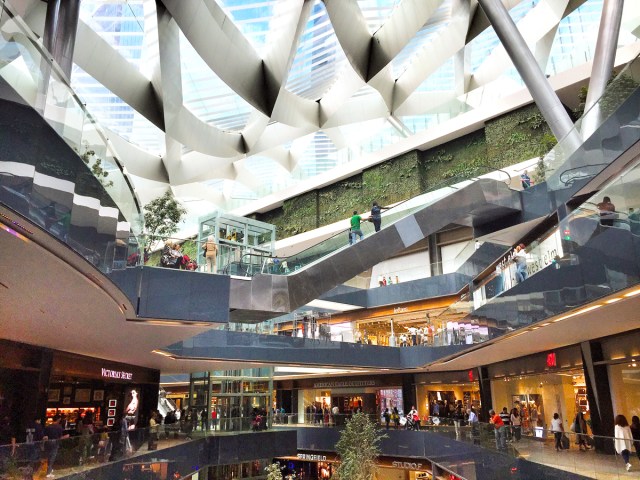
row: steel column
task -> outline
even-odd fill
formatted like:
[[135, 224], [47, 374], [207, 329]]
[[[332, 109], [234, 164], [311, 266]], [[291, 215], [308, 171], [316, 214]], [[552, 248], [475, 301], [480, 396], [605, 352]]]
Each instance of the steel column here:
[[604, 92], [614, 66], [615, 56], [621, 23], [623, 8], [623, 0], [604, 0], [598, 35], [585, 107], [585, 112], [601, 97]]
[[43, 42], [45, 47], [52, 55], [54, 60], [60, 67], [69, 80], [71, 72], [73, 62], [73, 56], [77, 29], [79, 18], [80, 0], [49, 0], [45, 20], [45, 26]]
[[543, 72], [538, 65], [536, 60], [506, 9], [500, 0], [477, 0], [490, 21], [509, 56], [526, 85], [555, 137], [560, 140], [569, 134], [573, 127], [573, 123]]

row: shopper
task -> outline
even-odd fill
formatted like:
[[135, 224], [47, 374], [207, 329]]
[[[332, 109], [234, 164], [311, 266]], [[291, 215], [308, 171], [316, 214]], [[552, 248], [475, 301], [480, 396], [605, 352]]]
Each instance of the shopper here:
[[563, 423], [558, 413], [554, 413], [553, 418], [551, 422], [551, 430], [554, 434], [555, 442], [555, 448], [557, 452], [563, 449], [562, 442], [562, 438], [564, 431]]
[[638, 458], [640, 461], [640, 419], [637, 415], [632, 417], [632, 422], [630, 426], [631, 431], [634, 442], [634, 447]]
[[498, 450], [502, 450], [506, 449], [506, 437], [505, 426], [503, 421], [500, 416], [501, 415], [496, 414], [495, 410], [491, 409], [489, 412], [490, 418], [490, 423], [493, 424], [496, 443], [496, 447]]
[[521, 283], [528, 277], [526, 255], [525, 249], [525, 245], [522, 243], [516, 246], [514, 256], [514, 262], [516, 266], [516, 277], [517, 283]]
[[153, 411], [150, 418], [149, 423], [149, 433], [148, 446], [148, 450], [157, 450], [158, 433], [157, 412]]
[[479, 444], [480, 440], [479, 419], [475, 411], [474, 407], [467, 408], [468, 421], [471, 428], [471, 433], [472, 439], [474, 444]]
[[511, 439], [511, 416], [506, 406], [502, 408], [502, 410], [500, 414], [499, 414], [505, 426], [505, 433], [506, 441], [510, 441]]
[[217, 273], [217, 252], [218, 248], [214, 240], [214, 235], [209, 235], [206, 242], [203, 247], [204, 254], [206, 263], [205, 266], [205, 270], [211, 273]]
[[580, 410], [576, 415], [576, 416], [572, 425], [573, 430], [576, 435], [576, 439], [580, 450], [585, 451], [589, 448], [586, 441], [587, 425], [582, 412]]
[[389, 209], [387, 207], [379, 206], [377, 202], [373, 201], [370, 217], [370, 221], [373, 222], [375, 231], [376, 232], [380, 231], [381, 225], [381, 211]]
[[625, 416], [620, 414], [615, 417], [614, 443], [616, 452], [621, 455], [625, 463], [626, 470], [629, 472], [632, 466], [630, 462], [630, 454], [633, 437], [629, 424]]
[[390, 416], [391, 416], [388, 408], [385, 408], [383, 415], [383, 417], [387, 431], [390, 427]]
[[358, 213], [355, 209], [351, 218], [350, 223], [351, 227], [350, 232], [350, 245], [356, 244], [356, 236], [358, 236], [359, 240], [363, 240], [363, 233], [361, 229], [361, 225], [362, 217]]
[[529, 175], [528, 174], [527, 170], [526, 170], [520, 175], [522, 188], [525, 189], [529, 188], [531, 185], [531, 179]]
[[53, 468], [58, 452], [60, 440], [70, 437], [65, 433], [60, 424], [60, 415], [55, 415], [53, 418], [53, 423], [45, 428], [45, 435], [43, 439], [45, 440], [45, 449], [47, 461], [47, 465], [46, 478], [54, 478]]
[[615, 205], [611, 201], [610, 197], [604, 196], [602, 202], [598, 203], [597, 206], [599, 212], [601, 225], [606, 226], [613, 226], [614, 221], [617, 217], [615, 210]]
[[458, 400], [454, 412], [453, 417], [456, 439], [460, 437], [462, 423], [464, 420], [465, 415], [462, 403], [462, 400]]
[[511, 411], [510, 418], [513, 437], [517, 443], [521, 438], [522, 419], [519, 412], [517, 408], [514, 407]]

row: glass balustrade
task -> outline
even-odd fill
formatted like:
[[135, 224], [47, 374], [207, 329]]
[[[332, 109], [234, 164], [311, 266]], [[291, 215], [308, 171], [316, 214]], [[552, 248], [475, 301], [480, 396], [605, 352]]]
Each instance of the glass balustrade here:
[[41, 41], [15, 12], [9, 1], [1, 3], [0, 40], [0, 80], [11, 88], [6, 90], [3, 102], [3, 143], [11, 153], [0, 156], [0, 200], [5, 204], [71, 247], [103, 272], [125, 267], [129, 250], [137, 248], [142, 226], [141, 209], [131, 184], [107, 137], [69, 85], [65, 77], [42, 46]]
[[112, 418], [107, 425], [86, 427], [79, 432], [63, 430], [59, 439], [47, 438], [35, 438], [29, 443], [20, 443], [0, 446], [0, 478], [30, 478], [45, 475], [52, 472], [56, 478], [85, 472], [112, 462], [121, 461], [132, 464], [136, 462], [136, 458], [154, 452], [180, 445], [209, 436], [219, 436], [232, 435], [245, 432], [256, 432], [268, 430], [276, 421], [281, 429], [285, 427], [285, 416], [278, 415], [277, 419], [272, 415], [251, 414], [237, 417], [221, 416], [211, 420], [204, 420], [194, 411], [178, 422], [169, 424], [160, 423], [154, 428], [149, 427], [141, 428], [123, 427]]

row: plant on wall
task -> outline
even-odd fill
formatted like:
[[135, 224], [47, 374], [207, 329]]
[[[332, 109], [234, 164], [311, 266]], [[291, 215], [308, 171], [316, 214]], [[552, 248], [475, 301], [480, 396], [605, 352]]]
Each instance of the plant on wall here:
[[144, 230], [147, 237], [145, 244], [145, 252], [148, 253], [153, 243], [159, 240], [165, 240], [178, 231], [178, 224], [183, 221], [183, 218], [187, 211], [173, 196], [169, 189], [164, 195], [153, 200], [144, 206], [144, 220], [145, 226]]
[[385, 437], [367, 415], [363, 413], [355, 413], [340, 434], [340, 438], [336, 445], [336, 451], [340, 458], [340, 463], [334, 476], [340, 480], [369, 480], [373, 479], [377, 459], [380, 454], [380, 443]]

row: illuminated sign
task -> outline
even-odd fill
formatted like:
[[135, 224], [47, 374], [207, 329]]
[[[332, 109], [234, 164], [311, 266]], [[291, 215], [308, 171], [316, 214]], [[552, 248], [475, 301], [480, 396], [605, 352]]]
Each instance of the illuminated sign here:
[[474, 380], [473, 370], [468, 370], [468, 377], [469, 381], [473, 382]]
[[393, 461], [392, 463], [392, 467], [397, 468], [409, 470], [418, 470], [422, 469], [423, 465], [423, 464], [419, 463], [407, 462], [397, 461]]
[[119, 370], [113, 370], [102, 368], [101, 371], [101, 376], [104, 378], [116, 379], [121, 380], [133, 380], [133, 373]]
[[557, 363], [556, 354], [553, 352], [547, 354], [546, 363], [547, 367], [553, 368], [551, 367], [557, 367]]
[[394, 314], [405, 313], [409, 311], [408, 307], [395, 307], [393, 311]]
[[326, 461], [328, 456], [324, 455], [316, 455], [312, 454], [298, 453], [296, 457], [300, 460], [311, 461]]
[[314, 388], [330, 388], [353, 387], [358, 387], [375, 386], [376, 384], [374, 380], [368, 380], [364, 381], [344, 381], [326, 382], [322, 382], [314, 383]]

